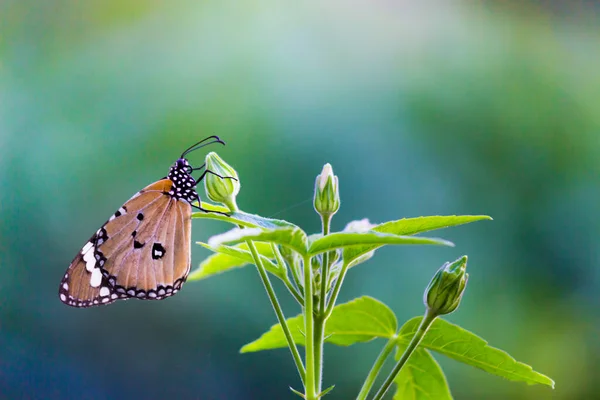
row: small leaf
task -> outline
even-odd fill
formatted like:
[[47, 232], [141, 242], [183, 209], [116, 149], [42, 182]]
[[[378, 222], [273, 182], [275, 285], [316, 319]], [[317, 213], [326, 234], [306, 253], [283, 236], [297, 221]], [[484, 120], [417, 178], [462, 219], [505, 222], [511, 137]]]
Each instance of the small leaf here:
[[[368, 296], [364, 296], [334, 307], [331, 317], [327, 321], [325, 335], [331, 335], [326, 342], [342, 346], [347, 346], [359, 342], [367, 342], [377, 337], [388, 338], [393, 337], [397, 330], [397, 321], [395, 315], [386, 305], [375, 299]], [[242, 347], [242, 353], [287, 347], [287, 342], [280, 325], [276, 323], [271, 329], [256, 340]], [[302, 314], [286, 320], [289, 328], [296, 344], [304, 345], [305, 339], [302, 333], [304, 326], [304, 319]]]
[[[395, 221], [390, 221], [373, 227], [372, 231], [397, 235], [408, 236], [424, 232], [473, 222], [483, 220], [491, 220], [490, 216], [478, 215], [476, 216], [435, 216], [412, 218], [407, 218]], [[344, 248], [343, 259], [345, 264], [356, 265], [359, 263], [353, 263], [354, 260], [364, 254], [381, 247], [381, 245], [375, 244], [349, 247]]]
[[271, 219], [252, 214], [247, 213], [240, 211], [231, 213], [227, 208], [202, 202], [202, 207], [208, 210], [226, 213], [226, 215], [208, 212], [198, 212], [192, 213], [192, 218], [198, 218], [219, 220], [246, 227], [256, 227], [268, 229], [287, 228], [298, 228], [297, 226], [289, 222], [283, 220]]
[[414, 245], [423, 244], [428, 244], [453, 246], [452, 243], [442, 239], [410, 236], [404, 236], [374, 232], [357, 233], [351, 232], [336, 232], [316, 240], [312, 243], [309, 249], [310, 256], [340, 248], [359, 245], [370, 245], [381, 246], [387, 244], [410, 244]]
[[[429, 352], [422, 348], [417, 348], [413, 353], [401, 370], [394, 381], [397, 386], [393, 399], [396, 400], [452, 400], [452, 396], [445, 376], [440, 366]], [[398, 343], [398, 349], [395, 360], [399, 360], [407, 345], [403, 343]]]
[[307, 249], [307, 235], [299, 228], [290, 228], [268, 229], [253, 228], [247, 229], [234, 228], [234, 229], [219, 235], [214, 236], [210, 238], [208, 244], [213, 247], [223, 244], [248, 240], [260, 241], [279, 244], [286, 246], [294, 250], [300, 254], [305, 256]]
[[298, 395], [299, 396], [304, 399], [306, 398], [304, 394], [295, 389], [290, 386], [289, 388], [293, 393]]
[[[249, 264], [255, 263], [252, 256], [248, 250], [248, 246], [244, 243], [234, 246], [226, 246], [212, 247], [207, 244], [200, 242], [196, 242], [204, 247], [217, 253], [208, 257], [200, 264], [199, 268], [192, 272], [188, 277], [188, 281], [201, 280], [217, 274], [219, 274], [235, 268], [239, 268]], [[270, 244], [261, 242], [255, 242], [258, 252], [260, 253], [263, 264], [268, 271], [276, 275], [278, 274], [278, 267], [270, 260], [273, 256]]]
[[318, 396], [319, 399], [322, 398], [330, 392], [335, 388], [335, 385], [332, 385], [321, 392]]
[[[535, 371], [528, 365], [517, 361], [504, 351], [489, 346], [486, 341], [472, 333], [458, 326], [437, 318], [427, 332], [420, 345], [461, 362], [481, 369], [489, 373], [500, 376], [513, 381], [521, 381], [531, 384], [543, 384], [554, 388], [554, 381], [548, 377]], [[422, 318], [417, 317], [406, 322], [399, 332], [398, 341], [408, 345]]]

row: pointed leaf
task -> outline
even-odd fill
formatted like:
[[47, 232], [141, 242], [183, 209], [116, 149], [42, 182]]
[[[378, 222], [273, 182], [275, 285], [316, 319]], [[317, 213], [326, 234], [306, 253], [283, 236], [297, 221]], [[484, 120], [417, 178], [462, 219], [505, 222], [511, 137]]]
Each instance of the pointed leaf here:
[[[377, 337], [388, 338], [393, 337], [397, 330], [397, 321], [395, 315], [386, 305], [375, 299], [368, 296], [364, 296], [334, 307], [333, 312], [326, 325], [325, 336], [331, 335], [326, 341], [330, 343], [342, 346], [347, 346], [359, 342], [367, 342]], [[288, 347], [281, 325], [275, 324], [271, 329], [256, 340], [242, 347], [241, 353]], [[296, 344], [304, 345], [305, 339], [303, 334], [304, 326], [304, 319], [302, 314], [286, 320]]]
[[[390, 221], [373, 227], [372, 231], [397, 235], [408, 236], [424, 232], [468, 223], [483, 220], [491, 220], [491, 217], [482, 215], [470, 216], [435, 216], [412, 218], [407, 218], [395, 221]], [[354, 260], [364, 254], [381, 247], [381, 245], [375, 244], [349, 247], [344, 248], [343, 257], [344, 263], [353, 265], [357, 265], [358, 263], [351, 264]]]
[[409, 244], [414, 245], [427, 244], [453, 246], [451, 242], [442, 239], [421, 237], [407, 236], [374, 232], [357, 233], [353, 232], [336, 232], [316, 240], [312, 243], [309, 249], [310, 256], [340, 248], [359, 245], [368, 245], [381, 246], [387, 244]]
[[[188, 277], [188, 281], [199, 280], [237, 268], [250, 264], [254, 264], [254, 260], [245, 243], [239, 244], [235, 246], [226, 246], [212, 247], [205, 243], [198, 242], [196, 243], [216, 253], [208, 257], [200, 264], [199, 268], [192, 272]], [[261, 242], [254, 242], [261, 257], [263, 264], [267, 270], [275, 275], [279, 274], [278, 267], [270, 260], [273, 256], [270, 244]]]
[[304, 399], [306, 398], [304, 394], [295, 389], [290, 386], [289, 388], [293, 393], [298, 395], [299, 396]]
[[[458, 326], [438, 318], [434, 322], [427, 332], [420, 345], [461, 362], [474, 366], [492, 374], [500, 376], [513, 381], [521, 381], [531, 384], [543, 384], [554, 388], [554, 381], [548, 377], [535, 371], [528, 365], [517, 361], [506, 352], [490, 346], [484, 340], [472, 333]], [[417, 317], [410, 320], [401, 328], [397, 339], [407, 345], [417, 329], [422, 317]]]
[[[452, 400], [452, 396], [445, 376], [440, 366], [428, 351], [419, 347], [412, 354], [394, 381], [396, 384], [396, 391], [393, 398], [395, 400]], [[407, 345], [403, 343], [398, 343], [398, 349], [395, 360], [399, 360]]]
[[307, 249], [307, 235], [299, 228], [289, 228], [269, 229], [253, 228], [245, 229], [235, 228], [222, 234], [211, 237], [208, 242], [209, 245], [215, 247], [224, 244], [249, 240], [266, 242], [278, 244], [286, 246], [294, 250], [300, 254], [305, 256]]
[[318, 396], [319, 399], [322, 398], [330, 392], [335, 388], [335, 385], [332, 385], [321, 392]]

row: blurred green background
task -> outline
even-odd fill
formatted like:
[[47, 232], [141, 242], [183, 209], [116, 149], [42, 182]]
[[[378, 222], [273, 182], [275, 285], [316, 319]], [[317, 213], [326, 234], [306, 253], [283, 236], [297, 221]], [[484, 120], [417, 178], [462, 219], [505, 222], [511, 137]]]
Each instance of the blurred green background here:
[[[301, 388], [287, 349], [240, 356], [237, 350], [276, 322], [255, 270], [248, 268], [186, 285], [178, 296], [161, 302], [130, 301], [86, 310], [69, 309], [58, 301], [57, 287], [67, 265], [91, 234], [132, 194], [163, 175], [183, 149], [205, 136], [218, 133], [229, 145], [214, 149], [238, 170], [243, 185], [238, 201], [244, 211], [291, 220], [313, 233], [321, 227], [309, 200], [315, 176], [328, 161], [340, 179], [342, 207], [333, 223], [336, 230], [352, 219], [368, 218], [373, 222], [431, 214], [489, 214], [495, 219], [435, 233], [456, 243], [456, 248], [402, 247], [381, 249], [371, 261], [351, 271], [339, 301], [367, 294], [380, 298], [404, 320], [422, 313], [421, 293], [435, 270], [445, 261], [469, 254], [470, 283], [460, 310], [449, 318], [556, 380], [556, 390], [506, 381], [439, 356], [456, 399], [593, 399], [600, 393], [600, 271], [599, 267], [600, 197], [600, 31], [598, 2], [488, 2], [331, 1], [325, 2], [70, 1], [1, 1], [0, 10], [0, 399], [121, 399], [144, 398], [217, 399], [293, 399], [288, 386]], [[354, 398], [382, 343], [377, 341], [348, 348], [326, 347], [325, 386], [336, 384], [331, 400]], [[230, 227], [210, 221], [193, 221], [193, 240], [203, 240]], [[299, 312], [281, 290], [288, 317]], [[194, 247], [193, 268], [208, 254]], [[203, 155], [197, 153], [190, 159], [200, 165]]]

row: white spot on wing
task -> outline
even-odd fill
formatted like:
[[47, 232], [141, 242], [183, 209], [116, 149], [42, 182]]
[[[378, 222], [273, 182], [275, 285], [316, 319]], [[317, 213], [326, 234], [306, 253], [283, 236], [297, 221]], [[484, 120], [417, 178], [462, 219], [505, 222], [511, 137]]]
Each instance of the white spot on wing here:
[[96, 260], [94, 256], [94, 252], [92, 247], [83, 255], [83, 259], [86, 263], [86, 270], [91, 273], [93, 269], [95, 269]]
[[69, 288], [68, 283], [66, 282], [64, 282], [62, 286], [64, 290], [68, 290]]
[[61, 301], [65, 302], [66, 300], [66, 295], [64, 294], [60, 294]]
[[82, 248], [81, 253], [82, 254], [83, 254], [87, 253], [89, 249], [93, 246], [93, 243], [89, 242], [87, 242], [85, 246]]
[[99, 292], [100, 296], [105, 297], [103, 296], [108, 296], [110, 293], [109, 287], [103, 286], [100, 290]]
[[91, 271], [90, 286], [95, 287], [96, 287], [100, 286], [102, 279], [102, 274], [100, 269], [99, 268], [95, 268]]

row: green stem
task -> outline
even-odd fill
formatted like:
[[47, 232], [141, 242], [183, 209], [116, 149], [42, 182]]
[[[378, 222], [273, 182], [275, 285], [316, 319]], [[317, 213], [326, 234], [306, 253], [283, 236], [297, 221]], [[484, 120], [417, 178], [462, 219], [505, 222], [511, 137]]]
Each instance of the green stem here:
[[272, 251], [276, 258], [279, 269], [285, 272], [285, 273], [279, 276], [283, 281], [290, 293], [296, 300], [300, 306], [303, 306], [303, 300], [301, 295], [299, 292], [289, 279], [288, 270], [287, 270], [285, 262], [282, 257], [276, 245], [275, 244], [271, 244]]
[[258, 254], [257, 250], [254, 244], [251, 240], [247, 240], [246, 242], [252, 254], [258, 270], [261, 280], [269, 298], [272, 306], [277, 316], [279, 322], [284, 332], [287, 342], [301, 379], [304, 384], [306, 372], [299, 353], [294, 341], [293, 337], [290, 331], [278, 300], [270, 281], [267, 273]]
[[314, 360], [315, 366], [314, 364], [316, 379], [315, 383], [316, 385], [316, 392], [319, 393], [321, 392], [323, 372], [323, 348], [325, 335], [325, 331], [326, 321], [323, 315], [319, 313], [315, 316], [314, 325], [314, 352], [315, 350]]
[[292, 276], [297, 288], [301, 295], [302, 296], [304, 295], [304, 291], [303, 286], [300, 279], [296, 265], [290, 265], [290, 268], [292, 272]]
[[[320, 296], [319, 313], [324, 314], [326, 306], [327, 288], [329, 269], [329, 253], [327, 251], [323, 255], [323, 262], [322, 267]], [[323, 236], [329, 235], [330, 231], [330, 227], [331, 217], [327, 216], [322, 216], [322, 230]]]
[[283, 281], [288, 290], [300, 306], [303, 306], [303, 299], [301, 295], [298, 291], [293, 285], [290, 280], [286, 277]]
[[[325, 313], [326, 307], [327, 287], [329, 271], [329, 255], [327, 251], [323, 255], [321, 273], [321, 284], [319, 296], [319, 305], [317, 315], [315, 319], [315, 357], [316, 389], [317, 393], [321, 393], [323, 373], [323, 351], [327, 316]], [[322, 232], [323, 236], [329, 235], [330, 229], [331, 216], [323, 215], [322, 218]]]
[[304, 257], [303, 261], [304, 277], [304, 294], [305, 306], [304, 310], [305, 328], [305, 362], [306, 368], [305, 391], [305, 400], [317, 400], [318, 396], [317, 395], [315, 381], [315, 362], [314, 341], [315, 337], [314, 326], [312, 282], [312, 269], [310, 257]]
[[325, 317], [328, 318], [331, 314], [335, 305], [338, 296], [344, 279], [348, 268], [348, 264], [344, 262], [341, 269], [331, 296], [330, 297], [325, 313]]
[[[251, 240], [247, 240], [246, 242], [251, 252], [260, 277], [279, 322], [282, 328], [297, 369], [303, 384], [305, 381], [306, 371], [299, 353], [288, 326], [284, 315], [274, 290], [262, 261], [254, 244]], [[238, 211], [237, 205], [234, 198], [227, 205], [232, 212]]]
[[427, 309], [427, 310], [420, 324], [411, 341], [401, 357], [373, 399], [374, 400], [381, 400], [396, 378], [400, 371], [419, 344], [429, 328], [438, 315]]
[[384, 347], [375, 361], [357, 397], [357, 400], [366, 400], [367, 397], [381, 369], [388, 357], [396, 346], [397, 336], [392, 336], [394, 337], [390, 338]]

